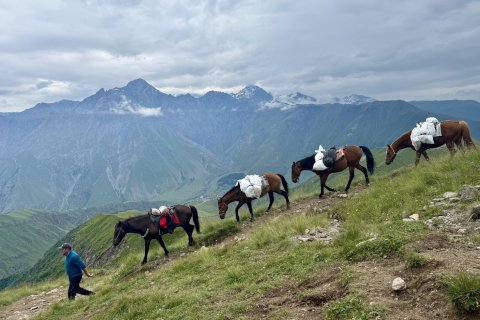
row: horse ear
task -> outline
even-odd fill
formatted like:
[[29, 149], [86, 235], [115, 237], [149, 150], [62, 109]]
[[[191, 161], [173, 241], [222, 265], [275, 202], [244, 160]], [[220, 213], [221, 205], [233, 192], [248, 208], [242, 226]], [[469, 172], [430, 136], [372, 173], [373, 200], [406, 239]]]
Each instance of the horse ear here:
[[389, 145], [388, 143], [387, 148], [391, 148], [390, 143]]
[[292, 167], [295, 166], [295, 161], [293, 161], [292, 166]]

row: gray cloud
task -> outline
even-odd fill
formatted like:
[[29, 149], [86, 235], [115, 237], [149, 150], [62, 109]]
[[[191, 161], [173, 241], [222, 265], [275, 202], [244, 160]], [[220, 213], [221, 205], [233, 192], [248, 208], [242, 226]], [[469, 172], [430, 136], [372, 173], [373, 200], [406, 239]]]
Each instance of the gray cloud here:
[[229, 91], [236, 90], [247, 84], [257, 84], [274, 93], [281, 94], [298, 91], [320, 98], [358, 93], [381, 99], [480, 99], [480, 67], [477, 60], [480, 55], [480, 3], [476, 1], [446, 0], [406, 1], [314, 1], [155, 1], [67, 1], [53, 0], [48, 2], [7, 0], [0, 3], [0, 26], [3, 31], [0, 35], [0, 111], [19, 111], [40, 102], [49, 102], [61, 99], [81, 99], [103, 88], [121, 87], [132, 79], [143, 78], [159, 89], [171, 93], [201, 93], [212, 89]]

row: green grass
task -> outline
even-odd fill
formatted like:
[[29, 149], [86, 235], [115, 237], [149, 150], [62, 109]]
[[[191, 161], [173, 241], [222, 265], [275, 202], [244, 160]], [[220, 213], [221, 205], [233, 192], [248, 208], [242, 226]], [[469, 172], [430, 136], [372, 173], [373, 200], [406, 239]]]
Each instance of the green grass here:
[[[97, 319], [178, 319], [179, 314], [184, 319], [235, 319], [250, 318], [255, 312], [256, 303], [273, 291], [306, 281], [325, 270], [341, 264], [346, 265], [350, 262], [396, 256], [415, 266], [422, 263], [420, 257], [406, 253], [405, 245], [423, 237], [428, 231], [421, 222], [403, 223], [402, 218], [418, 212], [423, 220], [425, 213], [419, 209], [446, 191], [460, 191], [464, 184], [476, 184], [480, 179], [480, 154], [470, 153], [464, 156], [460, 154], [453, 162], [448, 158], [438, 158], [415, 169], [411, 166], [396, 171], [393, 175], [381, 174], [372, 178], [371, 187], [345, 200], [334, 204], [326, 215], [307, 212], [290, 215], [278, 214], [266, 223], [258, 222], [252, 230], [245, 230], [235, 222], [232, 211], [226, 220], [212, 219], [201, 220], [202, 234], [193, 234], [198, 246], [191, 248], [186, 247], [186, 234], [181, 230], [164, 238], [170, 252], [188, 252], [189, 254], [164, 264], [157, 271], [151, 263], [141, 267], [139, 263], [143, 255], [143, 240], [136, 235], [127, 235], [126, 245], [110, 262], [97, 281], [96, 296], [71, 303], [59, 302], [38, 319], [75, 319], [79, 317]], [[71, 235], [75, 247], [84, 250], [90, 248], [95, 252], [109, 246], [113, 235], [113, 226], [116, 220], [132, 213], [123, 213], [118, 216], [99, 216], [79, 227]], [[330, 319], [381, 319], [384, 309], [370, 306], [357, 294], [351, 294], [341, 300], [329, 304], [327, 315]], [[300, 243], [292, 239], [294, 235], [304, 234], [304, 230], [329, 225], [328, 214], [334, 214], [341, 219], [341, 234], [331, 245], [316, 242]], [[211, 246], [227, 236], [241, 230], [245, 236], [244, 240], [226, 245]], [[357, 274], [348, 268], [339, 274], [342, 285], [346, 286], [354, 280]], [[293, 314], [286, 305], [269, 315], [273, 320]], [[163, 259], [163, 253], [157, 244], [152, 244], [150, 259]], [[61, 257], [48, 263], [61, 267]], [[299, 190], [297, 195], [300, 199], [303, 195]], [[242, 215], [242, 219], [248, 219], [247, 215]], [[64, 276], [62, 270], [58, 275]]]
[[468, 273], [463, 272], [454, 275], [446, 276], [443, 281], [447, 288], [447, 294], [451, 302], [460, 310], [468, 312], [478, 312], [480, 309], [480, 276]]
[[379, 306], [368, 306], [361, 298], [358, 294], [352, 294], [340, 300], [335, 302], [328, 307], [326, 313], [326, 320], [342, 320], [346, 319], [359, 320], [364, 320], [383, 319], [383, 315], [386, 310]]
[[426, 265], [427, 264], [427, 260], [419, 254], [414, 252], [408, 252], [404, 253], [404, 258], [406, 267], [409, 268], [420, 268]]

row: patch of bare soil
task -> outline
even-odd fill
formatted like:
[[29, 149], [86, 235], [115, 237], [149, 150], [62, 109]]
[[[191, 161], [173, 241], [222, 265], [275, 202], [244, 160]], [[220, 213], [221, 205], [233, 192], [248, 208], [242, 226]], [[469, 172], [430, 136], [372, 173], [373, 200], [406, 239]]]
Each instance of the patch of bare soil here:
[[262, 299], [255, 303], [254, 309], [250, 315], [251, 319], [259, 319], [266, 318], [276, 311], [286, 309], [293, 313], [292, 319], [323, 319], [326, 305], [330, 302], [341, 298], [348, 294], [348, 290], [341, 282], [339, 275], [341, 270], [338, 266], [326, 268], [307, 281], [275, 289], [267, 293]]
[[[63, 299], [67, 299], [67, 288], [60, 286], [59, 288], [55, 288], [50, 291], [28, 296], [0, 309], [0, 319], [11, 320], [29, 319], [35, 317], [43, 311], [48, 309], [51, 305]], [[88, 297], [77, 295], [77, 299], [83, 299]]]
[[[480, 318], [480, 314], [467, 314], [457, 311], [447, 298], [441, 280], [444, 275], [460, 271], [465, 271], [480, 274], [480, 269], [478, 263], [480, 256], [478, 252], [455, 244], [447, 244], [443, 242], [429, 250], [433, 242], [425, 245], [426, 250], [421, 255], [429, 261], [424, 267], [407, 269], [403, 260], [397, 259], [386, 259], [374, 261], [359, 262], [354, 268], [362, 274], [351, 286], [374, 305], [380, 304], [389, 308], [384, 319], [399, 320], [448, 319], [454, 320], [459, 319], [471, 320]], [[392, 280], [399, 276], [405, 280], [407, 289], [398, 293], [393, 292], [391, 288]]]

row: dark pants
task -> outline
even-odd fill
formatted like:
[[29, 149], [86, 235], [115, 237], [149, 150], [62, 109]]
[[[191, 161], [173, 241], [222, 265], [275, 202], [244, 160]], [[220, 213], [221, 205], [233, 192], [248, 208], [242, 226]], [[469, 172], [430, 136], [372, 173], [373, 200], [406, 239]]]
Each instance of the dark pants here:
[[82, 274], [77, 276], [69, 277], [69, 282], [70, 282], [68, 290], [68, 296], [69, 300], [74, 300], [77, 293], [83, 295], [89, 295], [93, 294], [93, 292], [80, 287], [80, 282], [82, 278]]

